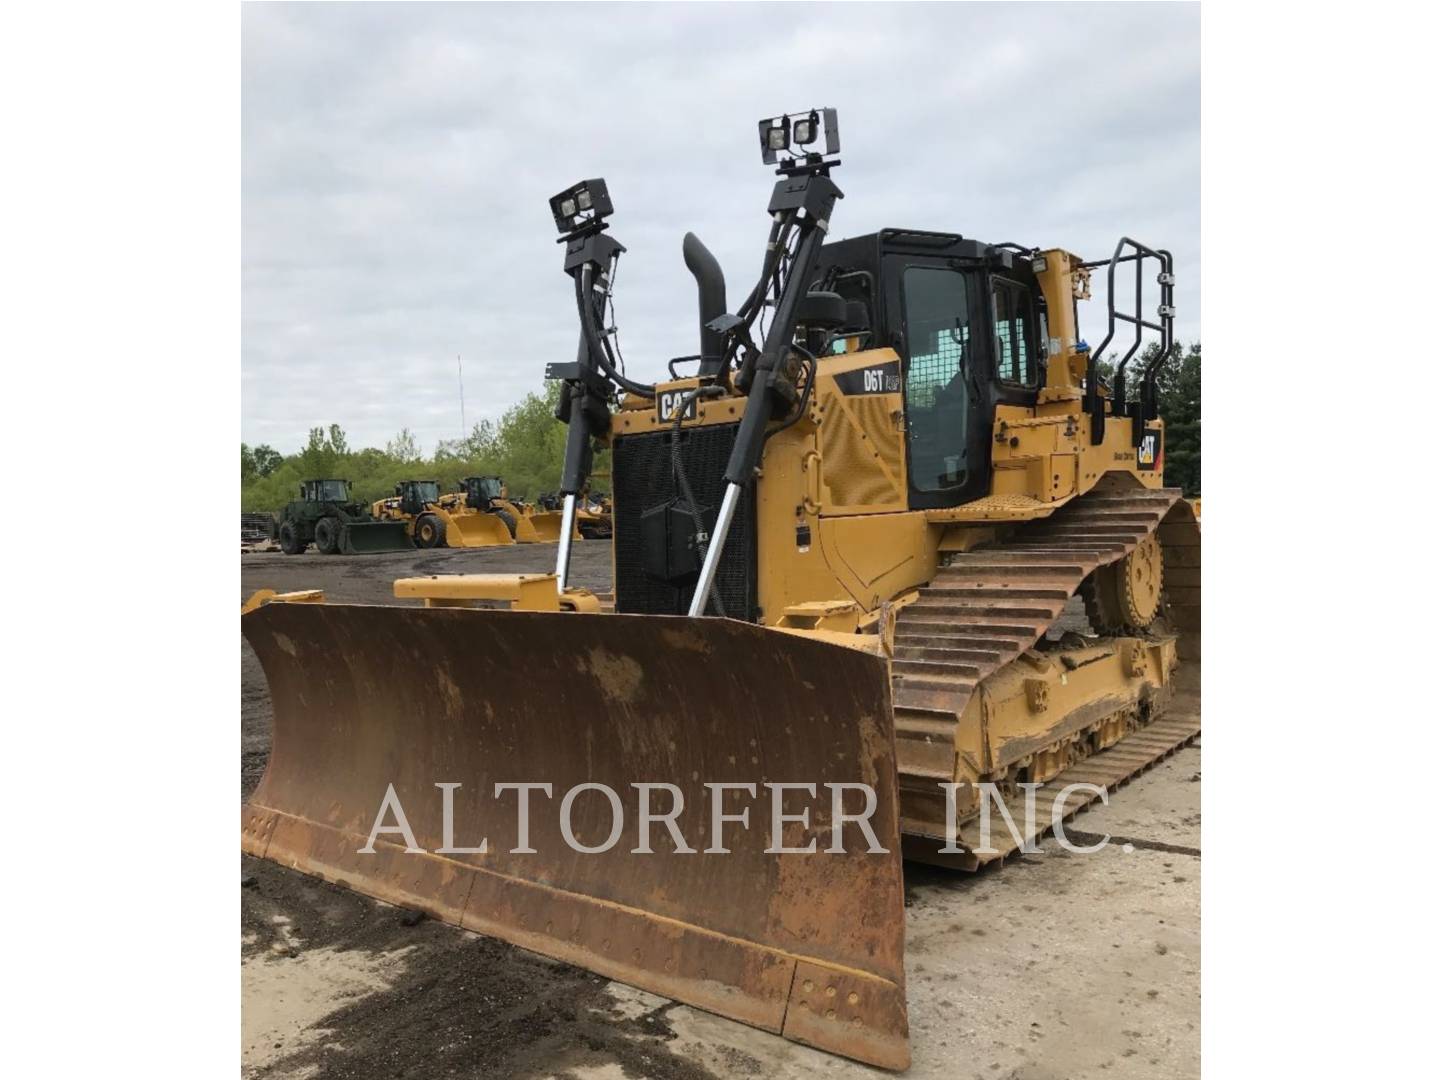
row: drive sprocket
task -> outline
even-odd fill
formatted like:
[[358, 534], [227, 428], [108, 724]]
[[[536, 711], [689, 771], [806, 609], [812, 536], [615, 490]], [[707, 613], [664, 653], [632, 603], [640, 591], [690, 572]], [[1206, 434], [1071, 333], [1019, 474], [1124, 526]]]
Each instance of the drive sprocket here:
[[1163, 561], [1160, 543], [1156, 534], [1152, 533], [1136, 544], [1135, 548], [1122, 559], [1093, 571], [1082, 584], [1080, 590], [1089, 621], [1096, 632], [1103, 636], [1131, 634], [1147, 629], [1160, 612], [1163, 583]]

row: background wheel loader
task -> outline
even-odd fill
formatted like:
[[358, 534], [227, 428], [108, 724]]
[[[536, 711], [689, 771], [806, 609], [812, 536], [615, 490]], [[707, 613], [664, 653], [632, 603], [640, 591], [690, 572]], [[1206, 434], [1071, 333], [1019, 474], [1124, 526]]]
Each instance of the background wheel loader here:
[[377, 519], [364, 505], [350, 498], [349, 481], [336, 479], [304, 481], [299, 488], [299, 498], [288, 503], [277, 517], [275, 536], [283, 552], [290, 555], [301, 554], [311, 542], [323, 554], [348, 554], [407, 550], [412, 546], [403, 526]]
[[575, 517], [577, 531], [582, 538], [598, 540], [612, 538], [613, 530], [610, 511], [603, 502], [595, 502], [583, 507], [577, 507]]
[[[547, 368], [564, 385], [557, 418], [568, 425], [556, 574], [446, 576], [397, 580], [395, 594], [425, 607], [268, 603], [242, 617], [274, 696], [274, 750], [241, 823], [244, 850], [814, 1046], [895, 1070], [909, 1064], [901, 855], [971, 870], [1017, 847], [1003, 828], [988, 846], [975, 833], [981, 806], [1028, 786], [1062, 818], [1196, 736], [1199, 722], [1166, 715], [1181, 657], [1199, 657], [1200, 533], [1190, 504], [1162, 485], [1164, 426], [1156, 414], [1155, 376], [1170, 355], [1174, 281], [1171, 255], [1124, 238], [1104, 259], [904, 227], [826, 243], [838, 202], [835, 112], [821, 109], [760, 122], [762, 160], [777, 167], [760, 278], [732, 310], [718, 263], [692, 234], [682, 248], [700, 295], [695, 373], [645, 385], [622, 372], [605, 311], [622, 246], [606, 230], [613, 207], [603, 180], [586, 180], [550, 199], [580, 322], [578, 358]], [[597, 444], [612, 450], [614, 603], [569, 585], [570, 534]], [[656, 793], [678, 829], [647, 852], [631, 816], [615, 844], [616, 810], [593, 790], [560, 806], [591, 855], [562, 842], [554, 803], [577, 783]], [[1077, 314], [1095, 269], [1110, 277], [1107, 333], [1093, 350], [1080, 339]], [[515, 780], [539, 784], [528, 847], [515, 843], [516, 802], [489, 798]], [[486, 822], [488, 849], [447, 833], [435, 784], [455, 783], [454, 819]], [[404, 802], [415, 839], [370, 835], [388, 791]], [[1057, 635], [1056, 619], [1078, 591], [1096, 624], [1089, 635]], [[1096, 360], [1113, 341], [1127, 348], [1110, 387], [1099, 379]], [[1163, 346], [1153, 361], [1131, 367], [1146, 334]], [[1146, 285], [1159, 305], [1140, 309]]]
[[[558, 540], [562, 514], [538, 511], [531, 505], [511, 499], [503, 479], [498, 476], [471, 476], [461, 481], [459, 492], [445, 496], [445, 503], [452, 511], [472, 515], [491, 515], [504, 523], [513, 541], [521, 543], [554, 542]], [[578, 538], [580, 534], [576, 530], [573, 537]]]
[[416, 546], [425, 549], [440, 547], [483, 547], [513, 544], [513, 533], [503, 521], [487, 515], [471, 513], [454, 494], [442, 495], [437, 480], [405, 480], [396, 484], [394, 496], [377, 502], [374, 507], [375, 515], [404, 523]]
[[[575, 529], [587, 540], [610, 540], [613, 533], [611, 522], [611, 496], [602, 493], [583, 492], [575, 508]], [[563, 500], [557, 492], [551, 492], [535, 500], [542, 510], [559, 510]]]
[[[613, 533], [611, 521], [611, 503], [608, 495], [586, 493], [576, 505], [576, 529], [583, 539], [609, 539]], [[563, 499], [558, 492], [545, 492], [537, 496], [536, 505], [539, 511], [561, 512]]]

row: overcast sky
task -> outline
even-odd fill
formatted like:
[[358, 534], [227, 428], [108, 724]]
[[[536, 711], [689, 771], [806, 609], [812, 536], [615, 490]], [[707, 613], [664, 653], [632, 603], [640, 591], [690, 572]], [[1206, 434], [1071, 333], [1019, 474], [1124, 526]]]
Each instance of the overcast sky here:
[[[407, 426], [425, 449], [462, 433], [455, 356], [463, 357], [466, 422], [493, 417], [541, 383], [545, 362], [573, 359], [578, 326], [546, 198], [582, 177], [605, 176], [616, 208], [611, 232], [627, 246], [618, 277], [617, 319], [630, 375], [654, 378], [669, 357], [697, 351], [695, 289], [679, 255], [683, 232], [694, 229], [723, 263], [734, 307], [760, 269], [772, 175], [760, 161], [755, 122], [764, 116], [822, 106], [837, 107], [843, 149], [833, 235], [846, 237], [890, 226], [953, 231], [982, 240], [1064, 247], [1090, 259], [1109, 255], [1121, 233], [1175, 252], [1179, 339], [1199, 338], [1199, 9], [1197, 4], [585, 4], [247, 4], [243, 6], [243, 234], [242, 439], [292, 453], [312, 426], [339, 422], [353, 446], [379, 445]], [[1104, 335], [1103, 295], [1082, 310], [1082, 333], [1095, 345]]]

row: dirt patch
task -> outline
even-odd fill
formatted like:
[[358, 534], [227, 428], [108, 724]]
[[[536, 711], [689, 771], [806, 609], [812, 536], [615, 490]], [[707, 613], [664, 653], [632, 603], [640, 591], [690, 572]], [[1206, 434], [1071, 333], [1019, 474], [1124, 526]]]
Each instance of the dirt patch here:
[[550, 1077], [618, 1064], [624, 1076], [684, 1080], [707, 1080], [715, 1074], [667, 1049], [676, 1036], [665, 1014], [676, 1005], [658, 998], [644, 1010], [610, 992], [608, 979], [448, 926], [250, 857], [242, 857], [242, 942], [245, 1076], [259, 1078], [489, 1077]]
[[288, 945], [283, 954], [272, 957], [257, 956], [243, 963], [242, 1043], [247, 1075], [260, 1075], [267, 1067], [323, 1039], [328, 1033], [323, 1019], [335, 1009], [335, 1002], [387, 989], [392, 966], [401, 962], [396, 957], [330, 949], [301, 950], [297, 953]]

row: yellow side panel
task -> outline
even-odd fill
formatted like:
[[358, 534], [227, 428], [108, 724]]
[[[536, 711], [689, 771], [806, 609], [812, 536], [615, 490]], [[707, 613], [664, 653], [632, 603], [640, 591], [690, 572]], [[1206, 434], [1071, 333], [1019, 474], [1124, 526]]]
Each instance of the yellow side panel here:
[[829, 515], [852, 513], [861, 508], [872, 511], [902, 510], [907, 507], [902, 443], [903, 435], [895, 415], [900, 408], [898, 395], [886, 394], [848, 396], [836, 394], [827, 401], [820, 433], [824, 490], [823, 513]]
[[851, 596], [867, 611], [873, 611], [883, 602], [933, 577], [937, 559], [936, 546], [923, 512], [821, 519], [819, 526], [821, 549], [828, 569]]
[[[907, 488], [902, 395], [899, 391], [900, 359], [892, 349], [823, 357], [816, 385], [814, 413], [818, 424], [817, 441], [821, 459], [818, 498], [821, 516], [836, 516], [864, 513], [889, 513], [907, 509]], [[879, 382], [866, 382], [857, 378], [863, 374]]]

